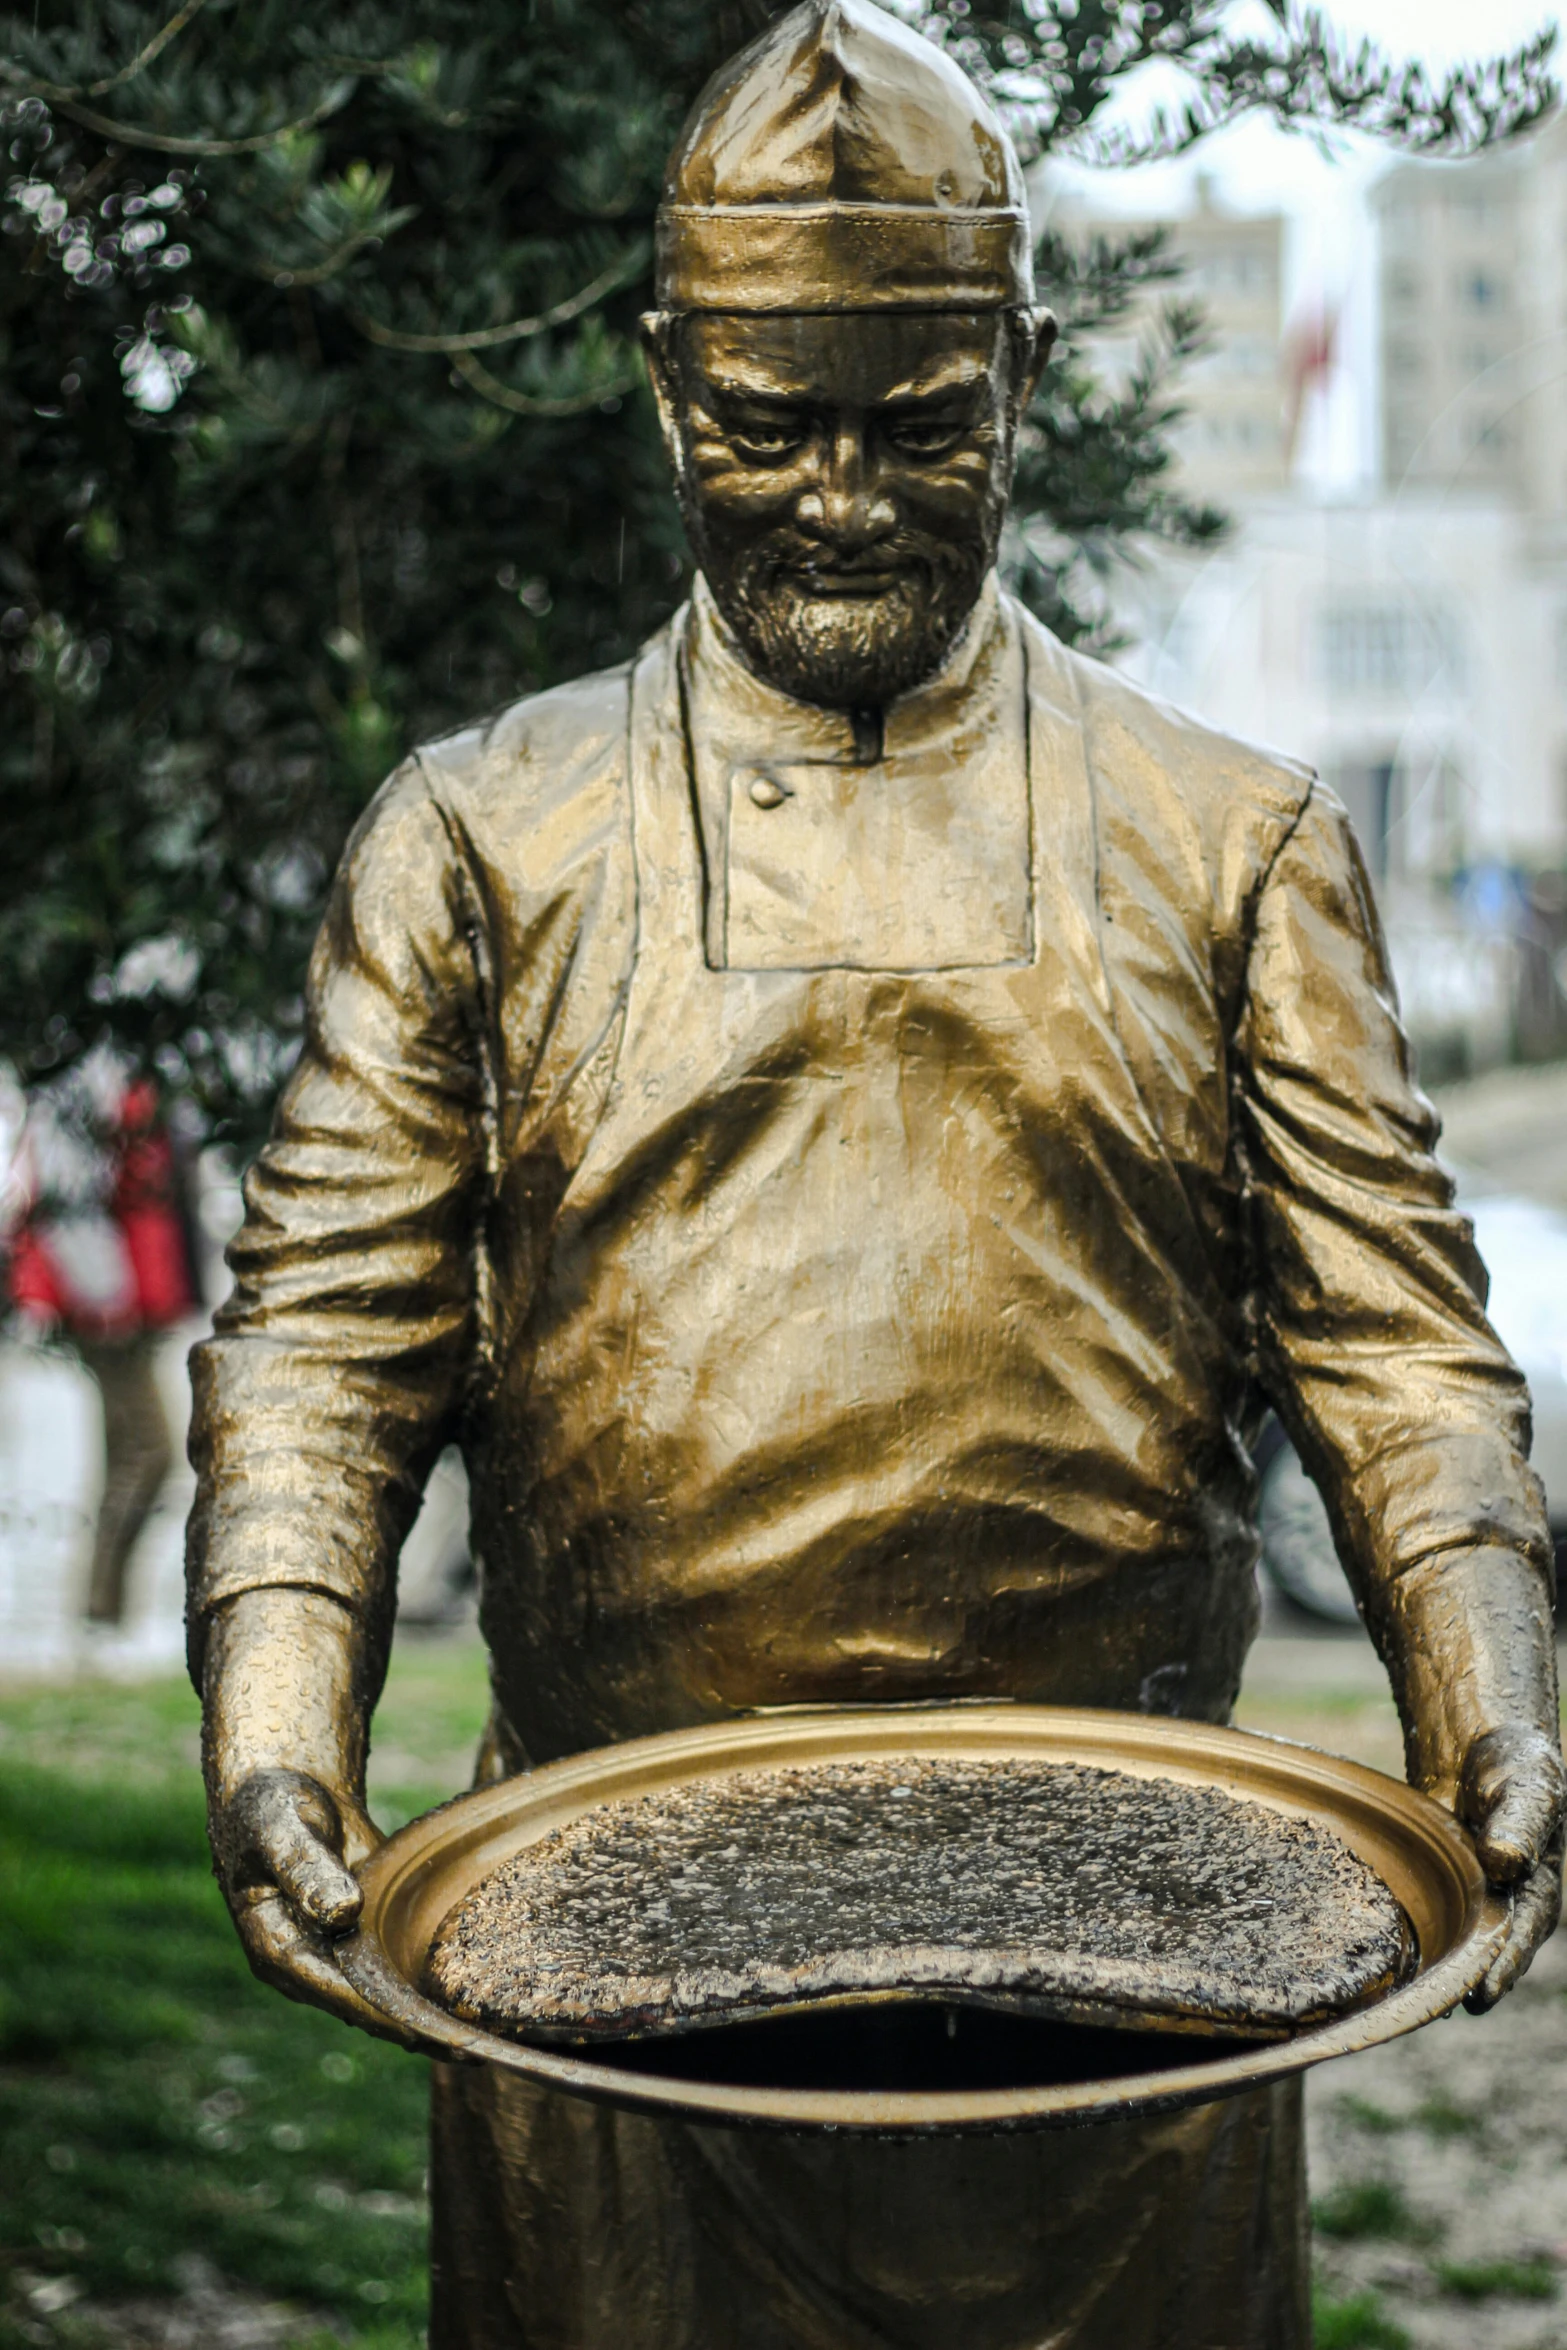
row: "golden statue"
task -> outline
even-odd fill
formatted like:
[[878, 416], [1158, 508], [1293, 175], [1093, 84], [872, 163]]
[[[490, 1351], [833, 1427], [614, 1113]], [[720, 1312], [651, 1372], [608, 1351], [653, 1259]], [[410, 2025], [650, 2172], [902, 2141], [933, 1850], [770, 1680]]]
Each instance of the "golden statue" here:
[[[649, 364], [700, 576], [690, 603], [630, 664], [550, 692], [411, 757], [376, 798], [347, 850], [313, 963], [308, 1040], [248, 1189], [232, 1298], [198, 1357], [190, 1617], [220, 1875], [256, 1971], [291, 1995], [370, 2022], [331, 1956], [360, 1899], [350, 1869], [378, 1840], [361, 1793], [369, 1720], [386, 1666], [398, 1552], [441, 1446], [466, 1450], [495, 1699], [482, 1773], [766, 1705], [997, 1696], [1226, 1719], [1256, 1624], [1250, 1435], [1271, 1402], [1320, 1483], [1404, 1716], [1411, 1778], [1460, 1810], [1495, 1881], [1516, 1884], [1513, 1936], [1480, 1997], [1500, 1997], [1556, 1922], [1562, 1789], [1547, 1541], [1522, 1381], [1483, 1318], [1484, 1279], [1412, 1080], [1366, 876], [1340, 806], [1304, 769], [1216, 735], [1059, 644], [998, 585], [994, 564], [1021, 418], [1054, 329], [1034, 300], [1022, 178], [1003, 128], [952, 61], [867, 0], [807, 0], [716, 77], [676, 147], [662, 212]], [[888, 2144], [707, 2130], [572, 2101], [497, 2072], [435, 2068], [436, 2350], [1026, 2350], [1292, 2350], [1309, 2339], [1298, 2088], [1060, 2136]]]

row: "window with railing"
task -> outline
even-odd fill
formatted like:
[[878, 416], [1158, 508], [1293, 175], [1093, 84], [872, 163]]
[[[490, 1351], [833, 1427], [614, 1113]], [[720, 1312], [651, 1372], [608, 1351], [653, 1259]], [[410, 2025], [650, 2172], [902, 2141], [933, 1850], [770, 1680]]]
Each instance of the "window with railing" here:
[[1461, 682], [1461, 643], [1451, 616], [1404, 599], [1367, 600], [1328, 605], [1317, 616], [1317, 665], [1321, 682], [1331, 691], [1349, 697], [1421, 694], [1439, 683], [1455, 686]]

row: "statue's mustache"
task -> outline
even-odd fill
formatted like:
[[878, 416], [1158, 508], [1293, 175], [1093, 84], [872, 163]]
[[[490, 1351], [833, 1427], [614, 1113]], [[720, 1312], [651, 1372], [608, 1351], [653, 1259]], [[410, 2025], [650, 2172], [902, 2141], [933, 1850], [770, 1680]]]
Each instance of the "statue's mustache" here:
[[967, 570], [972, 564], [967, 552], [922, 533], [900, 530], [857, 550], [837, 548], [789, 529], [777, 532], [755, 547], [737, 568], [751, 592], [783, 586], [808, 588], [814, 578], [838, 581], [860, 577], [885, 581], [889, 575], [915, 576]]

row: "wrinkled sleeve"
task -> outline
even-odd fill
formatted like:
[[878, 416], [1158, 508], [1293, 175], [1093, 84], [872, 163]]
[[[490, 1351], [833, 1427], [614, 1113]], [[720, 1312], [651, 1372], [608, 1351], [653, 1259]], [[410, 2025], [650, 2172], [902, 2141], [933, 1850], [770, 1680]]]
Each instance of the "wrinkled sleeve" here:
[[1342, 806], [1316, 784], [1261, 889], [1236, 1054], [1243, 1144], [1249, 1168], [1259, 1363], [1263, 1384], [1326, 1499], [1340, 1548], [1375, 1626], [1394, 1585], [1422, 1562], [1467, 1548], [1507, 1549], [1548, 1567], [1549, 1545], [1540, 1484], [1527, 1464], [1530, 1430], [1526, 1384], [1485, 1318], [1486, 1275], [1435, 1154], [1436, 1119], [1414, 1084], [1368, 878]]
[[235, 1289], [192, 1359], [194, 1402], [191, 1449], [199, 1483], [187, 1548], [192, 1661], [198, 1670], [204, 1625], [216, 1605], [258, 1587], [315, 1589], [382, 1620], [391, 1608], [396, 1560], [432, 1459], [450, 1430], [473, 1349], [476, 1308], [476, 1222], [486, 1160], [475, 979], [459, 868], [440, 812], [416, 762], [390, 779], [348, 846], [312, 958], [304, 1052], [282, 1098], [271, 1138], [246, 1177], [246, 1220], [229, 1253]]

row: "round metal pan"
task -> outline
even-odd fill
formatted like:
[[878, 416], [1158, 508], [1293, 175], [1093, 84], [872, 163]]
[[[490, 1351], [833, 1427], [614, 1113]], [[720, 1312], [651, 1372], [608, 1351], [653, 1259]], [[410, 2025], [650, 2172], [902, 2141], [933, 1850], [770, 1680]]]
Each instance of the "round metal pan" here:
[[[1396, 2037], [1450, 2012], [1483, 1976], [1508, 1924], [1507, 1901], [1489, 1891], [1468, 1837], [1441, 1806], [1382, 1774], [1312, 1749], [1248, 1733], [1144, 1716], [1008, 1704], [785, 1711], [639, 1740], [583, 1754], [461, 1797], [394, 1834], [359, 1872], [366, 1902], [359, 1929], [337, 1949], [344, 1974], [376, 2009], [439, 2056], [492, 2063], [564, 2092], [704, 2123], [901, 2135], [1061, 2126], [1208, 2101]], [[532, 2045], [470, 2027], [420, 1993], [429, 1948], [444, 1918], [483, 1878], [525, 1847], [595, 1805], [745, 1768], [871, 1756], [1063, 1761], [1212, 1787], [1330, 1827], [1386, 1882], [1415, 1928], [1420, 1954], [1417, 1974], [1382, 2000], [1281, 2041], [1209, 2048], [1196, 2038], [1191, 2062], [1042, 2085], [928, 2090], [841, 2089], [708, 2081], [679, 2075], [679, 2040], [665, 2043], [659, 2072], [639, 2071], [606, 2055]], [[1128, 2066], [1137, 2066], [1137, 2034], [1125, 2034]]]

